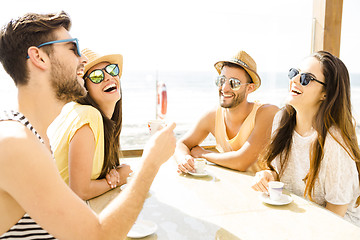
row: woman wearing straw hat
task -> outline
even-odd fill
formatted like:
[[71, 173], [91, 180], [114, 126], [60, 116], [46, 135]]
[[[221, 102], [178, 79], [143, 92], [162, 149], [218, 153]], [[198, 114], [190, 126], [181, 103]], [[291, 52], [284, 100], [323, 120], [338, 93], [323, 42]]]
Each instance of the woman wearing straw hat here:
[[120, 151], [120, 145], [119, 138], [121, 130], [122, 118], [122, 103], [120, 79], [121, 75], [123, 58], [120, 54], [107, 55], [103, 56], [97, 54], [88, 49], [81, 51], [88, 59], [88, 63], [85, 65], [84, 84], [88, 91], [87, 95], [76, 102], [71, 102], [65, 105], [61, 113], [54, 121], [48, 129], [48, 134], [54, 151], [54, 155], [61, 175], [65, 181], [82, 199], [87, 200], [102, 194], [111, 189], [124, 184], [131, 171], [128, 165], [119, 165]]
[[290, 80], [288, 103], [274, 118], [272, 139], [260, 161], [264, 162], [268, 169], [257, 173], [253, 190], [267, 192], [268, 182], [277, 179], [285, 183], [285, 188], [298, 195], [306, 197], [360, 227], [360, 209], [358, 205], [360, 201], [359, 177], [360, 163], [360, 153], [355, 132], [355, 126], [351, 112], [350, 89], [349, 75], [346, 67], [342, 61], [328, 52], [321, 51], [313, 54], [302, 62], [301, 69], [291, 68], [288, 75]]

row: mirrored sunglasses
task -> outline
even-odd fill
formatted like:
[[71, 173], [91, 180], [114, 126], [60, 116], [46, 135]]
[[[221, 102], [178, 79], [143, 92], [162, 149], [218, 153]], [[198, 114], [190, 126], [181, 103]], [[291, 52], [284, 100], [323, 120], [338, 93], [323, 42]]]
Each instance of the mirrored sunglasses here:
[[96, 84], [101, 83], [105, 78], [105, 76], [104, 69], [109, 75], [114, 77], [119, 75], [119, 68], [117, 64], [110, 64], [101, 69], [97, 69], [93, 70], [90, 74], [85, 77], [85, 79], [88, 78], [94, 83]]
[[[241, 83], [241, 81], [235, 78], [229, 78], [228, 81], [229, 79], [230, 86], [232, 90], [236, 91], [240, 89], [242, 85], [246, 85], [250, 83]], [[216, 86], [220, 87], [219, 88], [223, 86], [227, 79], [225, 76], [221, 75], [217, 77], [215, 81]]]
[[[76, 53], [80, 58], [81, 56], [81, 54], [79, 46], [78, 39], [76, 38], [70, 38], [72, 39], [67, 39], [52, 41], [46, 42], [39, 45], [36, 47], [38, 48], [48, 45], [55, 44], [55, 43], [72, 42], [75, 44], [76, 48]], [[27, 60], [29, 57], [29, 55], [27, 55]]]
[[[300, 83], [302, 86], [306, 86], [311, 82], [309, 81], [314, 81], [319, 83], [325, 86], [326, 86], [326, 84], [318, 80], [309, 73], [301, 73], [300, 76]], [[299, 74], [299, 70], [295, 68], [291, 68], [289, 71], [288, 76], [290, 80], [292, 79]]]

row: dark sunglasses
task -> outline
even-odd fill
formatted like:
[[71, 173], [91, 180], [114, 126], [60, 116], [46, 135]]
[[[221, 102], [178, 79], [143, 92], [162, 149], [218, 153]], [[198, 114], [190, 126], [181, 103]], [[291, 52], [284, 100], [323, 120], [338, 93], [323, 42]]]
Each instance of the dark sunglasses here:
[[[311, 82], [309, 81], [314, 81], [319, 83], [325, 86], [326, 86], [326, 84], [318, 80], [309, 73], [301, 73], [300, 76], [300, 83], [302, 86], [306, 86]], [[294, 68], [291, 68], [289, 71], [288, 76], [290, 80], [292, 79], [299, 74], [299, 70]]]
[[83, 79], [89, 78], [92, 82], [96, 84], [101, 83], [104, 79], [105, 77], [104, 70], [110, 75], [114, 77], [119, 75], [119, 68], [117, 64], [110, 64], [101, 69], [96, 69], [92, 71], [92, 72], [88, 75]]
[[[73, 42], [75, 44], [76, 48], [76, 52], [79, 57], [81, 57], [81, 54], [79, 46], [78, 40], [77, 38], [73, 38], [71, 39], [67, 39], [52, 41], [46, 42], [39, 45], [36, 47], [38, 48], [48, 45], [54, 44], [56, 43], [69, 42]], [[28, 54], [27, 56], [27, 60], [29, 58]]]
[[[240, 89], [242, 85], [246, 85], [250, 83], [241, 83], [241, 81], [235, 78], [229, 78], [229, 80], [230, 86], [232, 90], [236, 91]], [[223, 86], [227, 79], [225, 76], [221, 75], [217, 77], [215, 81], [216, 86], [220, 87], [219, 88]]]

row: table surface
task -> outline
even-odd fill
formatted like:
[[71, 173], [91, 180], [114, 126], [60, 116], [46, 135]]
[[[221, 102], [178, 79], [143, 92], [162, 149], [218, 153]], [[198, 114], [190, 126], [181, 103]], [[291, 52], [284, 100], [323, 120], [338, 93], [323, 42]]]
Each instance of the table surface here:
[[[220, 240], [277, 239], [275, 240], [290, 239], [360, 239], [360, 228], [346, 221], [329, 211], [301, 197], [288, 193], [293, 200], [289, 205], [275, 206], [263, 203], [259, 196], [262, 194], [251, 189], [253, 178], [252, 174], [235, 171], [215, 165], [207, 165], [206, 169], [210, 174], [204, 177], [195, 177], [191, 175], [177, 173], [175, 162], [171, 159], [162, 166], [152, 185], [147, 198], [138, 219], [148, 220], [156, 223], [158, 227], [156, 233], [141, 239], [178, 240], [188, 239], [205, 240], [215, 239]], [[118, 194], [122, 192], [118, 187], [88, 202], [95, 212], [99, 212]], [[139, 164], [139, 158], [125, 159], [135, 172]]]

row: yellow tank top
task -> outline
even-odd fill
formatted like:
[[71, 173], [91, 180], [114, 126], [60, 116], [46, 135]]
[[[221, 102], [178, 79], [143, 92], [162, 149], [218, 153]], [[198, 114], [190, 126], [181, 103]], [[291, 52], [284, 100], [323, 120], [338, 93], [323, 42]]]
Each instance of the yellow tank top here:
[[102, 116], [98, 110], [91, 106], [78, 104], [79, 103], [71, 102], [64, 106], [58, 117], [52, 122], [47, 131], [51, 146], [54, 152], [54, 155], [59, 172], [64, 181], [68, 184], [69, 182], [68, 155], [70, 142], [77, 130], [88, 123], [95, 137], [95, 151], [93, 161], [93, 166], [91, 176], [91, 180], [97, 179], [101, 172], [104, 160], [104, 133]]
[[[255, 119], [257, 111], [262, 104], [258, 102], [255, 102], [252, 110], [243, 123], [235, 137], [229, 140], [226, 130], [225, 120], [224, 119], [225, 109], [221, 107], [217, 108], [215, 123], [215, 131], [216, 147], [219, 152], [225, 152], [236, 151], [240, 149], [247, 140], [254, 128], [255, 124]], [[248, 169], [250, 171], [255, 172], [261, 169], [259, 167], [256, 163]]]

